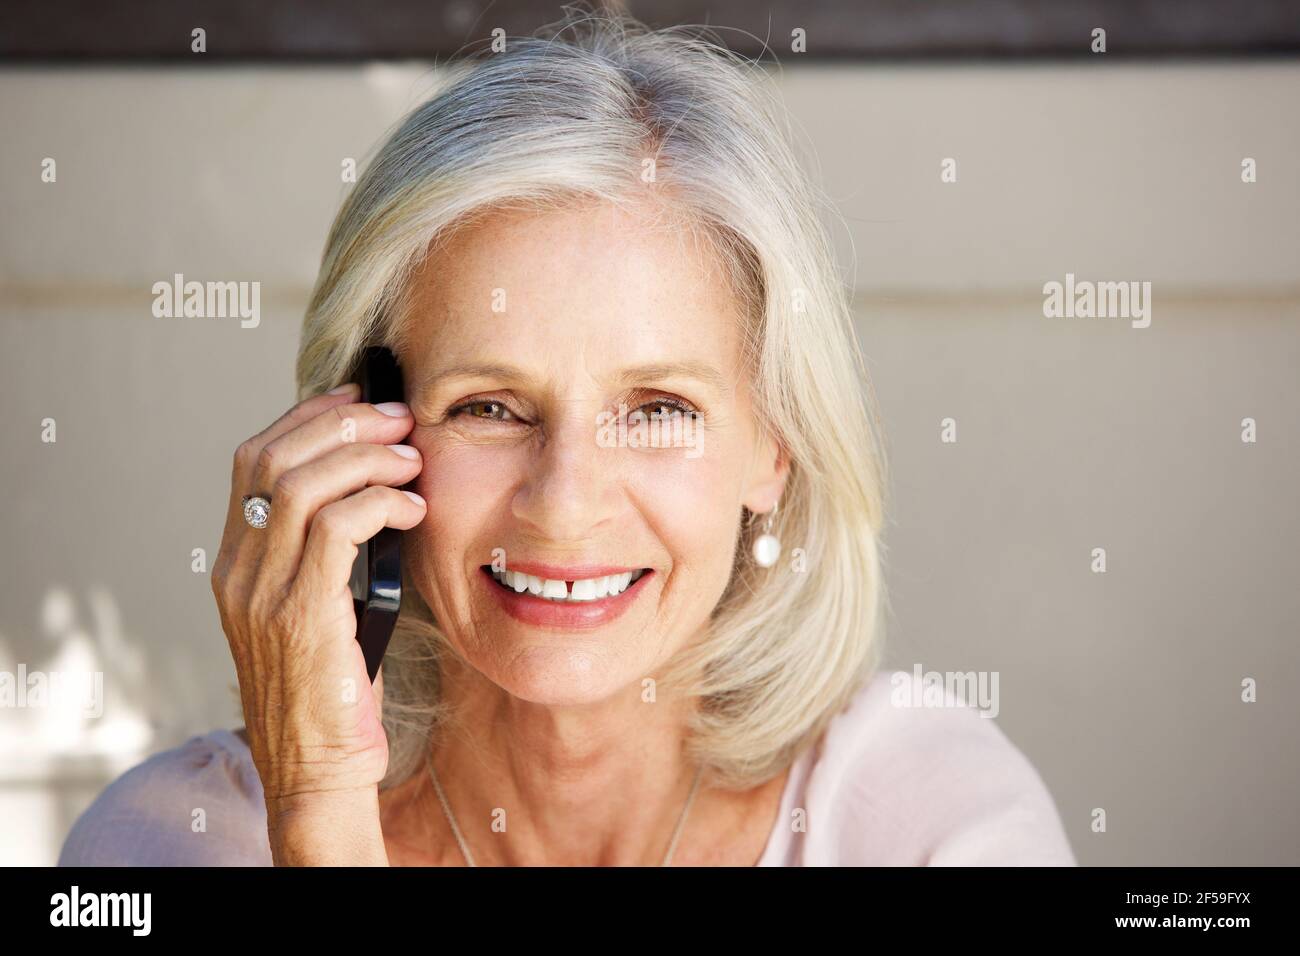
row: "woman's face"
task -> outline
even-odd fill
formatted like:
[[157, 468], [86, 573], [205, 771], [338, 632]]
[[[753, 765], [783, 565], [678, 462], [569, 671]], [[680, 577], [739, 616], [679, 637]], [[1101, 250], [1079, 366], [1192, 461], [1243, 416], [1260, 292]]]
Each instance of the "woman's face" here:
[[[458, 231], [413, 277], [410, 336], [400, 356], [415, 427], [409, 440], [425, 457], [416, 488], [429, 504], [425, 521], [405, 536], [413, 579], [448, 637], [473, 668], [514, 696], [546, 705], [595, 702], [657, 673], [662, 662], [700, 633], [729, 581], [742, 506], [762, 512], [778, 500], [787, 470], [775, 444], [760, 437], [741, 364], [740, 318], [718, 264], [702, 256], [687, 234], [668, 226], [651, 228], [649, 213], [599, 205], [548, 212], [500, 212]], [[607, 575], [642, 571], [644, 575], [614, 595]]]

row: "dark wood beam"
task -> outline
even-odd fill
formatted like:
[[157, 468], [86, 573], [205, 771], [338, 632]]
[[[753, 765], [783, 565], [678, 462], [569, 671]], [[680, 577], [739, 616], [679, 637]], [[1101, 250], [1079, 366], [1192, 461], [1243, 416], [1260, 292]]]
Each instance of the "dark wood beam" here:
[[[772, 52], [785, 64], [803, 59], [960, 58], [1088, 58], [1092, 29], [1106, 29], [1108, 55], [1122, 57], [1295, 55], [1300, 52], [1300, 0], [869, 0], [801, 0], [763, 3], [752, 0], [625, 0], [624, 9], [652, 25], [707, 23], [731, 49], [750, 57]], [[10, 61], [173, 61], [427, 59], [455, 57], [499, 27], [509, 35], [525, 35], [560, 16], [560, 4], [532, 0], [157, 0], [6, 0], [0, 4], [0, 58]], [[807, 54], [791, 53], [791, 30], [806, 30]], [[191, 30], [205, 29], [207, 53], [191, 53]]]

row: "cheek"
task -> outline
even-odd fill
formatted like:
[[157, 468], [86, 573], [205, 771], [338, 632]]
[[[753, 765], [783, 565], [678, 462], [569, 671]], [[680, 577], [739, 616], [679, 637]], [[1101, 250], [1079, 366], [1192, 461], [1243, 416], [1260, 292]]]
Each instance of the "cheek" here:
[[694, 589], [717, 591], [719, 577], [724, 585], [731, 568], [739, 509], [739, 455], [725, 448], [708, 449], [705, 454], [689, 459], [679, 450], [659, 450], [652, 452], [623, 452], [628, 458], [628, 488], [643, 515], [668, 553], [677, 577], [677, 587], [692, 583]]
[[424, 456], [423, 468], [413, 488], [428, 504], [427, 516], [418, 530], [426, 554], [435, 566], [457, 567], [463, 564], [469, 550], [478, 546], [485, 554], [472, 556], [476, 563], [491, 563], [491, 546], [481, 542], [482, 533], [498, 524], [503, 513], [508, 513], [508, 493], [517, 476], [519, 450], [502, 445], [476, 446], [447, 442], [418, 428], [408, 439]]

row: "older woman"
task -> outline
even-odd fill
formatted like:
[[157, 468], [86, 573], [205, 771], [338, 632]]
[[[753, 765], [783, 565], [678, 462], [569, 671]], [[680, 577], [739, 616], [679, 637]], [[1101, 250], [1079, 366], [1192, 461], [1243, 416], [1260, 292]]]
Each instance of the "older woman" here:
[[[304, 325], [298, 368], [301, 403], [238, 448], [214, 590], [237, 670], [246, 728], [199, 735], [127, 772], [82, 816], [65, 845], [63, 863], [502, 865], [767, 865], [1074, 862], [1052, 801], [1035, 770], [991, 722], [960, 706], [896, 707], [889, 675], [879, 674], [883, 469], [865, 377], [813, 191], [785, 138], [781, 112], [756, 75], [702, 39], [617, 18], [580, 20], [482, 59], [403, 123], [370, 165], [336, 218]], [[403, 610], [380, 676], [371, 687], [356, 632], [349, 578], [357, 547], [385, 527], [403, 530]], [[405, 401], [369, 406], [347, 380], [363, 348], [390, 347], [405, 374]], [[271, 502], [265, 526], [247, 520], [241, 502], [252, 494]], [[199, 835], [190, 813], [205, 808]]]

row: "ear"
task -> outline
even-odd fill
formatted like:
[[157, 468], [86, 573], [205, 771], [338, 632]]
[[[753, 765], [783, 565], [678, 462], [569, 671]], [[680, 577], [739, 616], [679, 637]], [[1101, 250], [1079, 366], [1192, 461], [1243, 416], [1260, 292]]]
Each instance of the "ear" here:
[[790, 469], [790, 456], [784, 446], [773, 436], [764, 433], [760, 439], [741, 502], [752, 513], [765, 514], [771, 511], [780, 500], [784, 492]]

